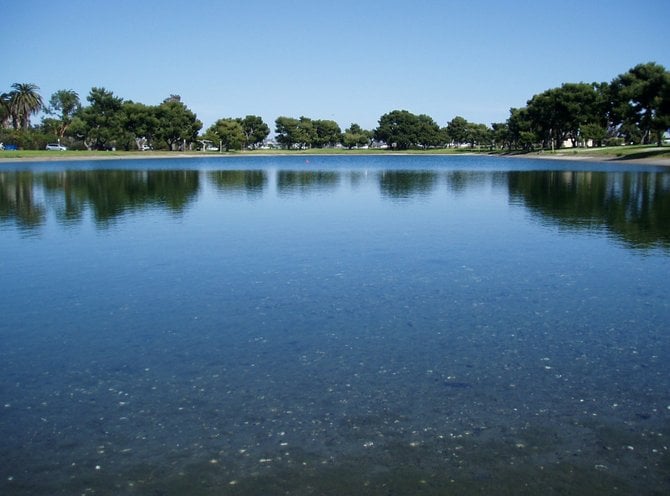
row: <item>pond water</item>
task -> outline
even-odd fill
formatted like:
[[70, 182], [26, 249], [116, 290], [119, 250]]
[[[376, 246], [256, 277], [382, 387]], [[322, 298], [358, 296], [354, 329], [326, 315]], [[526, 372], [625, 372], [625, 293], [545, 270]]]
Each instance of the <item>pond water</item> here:
[[367, 157], [288, 156], [16, 164], [2, 164], [0, 178], [0, 493], [13, 495], [414, 494], [669, 494], [670, 486], [670, 170], [652, 167], [476, 157], [373, 156]]

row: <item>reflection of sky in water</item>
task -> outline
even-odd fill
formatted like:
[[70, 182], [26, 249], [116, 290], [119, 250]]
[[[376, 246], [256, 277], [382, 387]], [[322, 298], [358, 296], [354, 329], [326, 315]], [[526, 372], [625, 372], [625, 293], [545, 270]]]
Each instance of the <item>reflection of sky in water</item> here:
[[[34, 170], [36, 196], [46, 212], [42, 223], [26, 229], [5, 213], [0, 229], [0, 270], [2, 274], [0, 372], [3, 407], [0, 430], [3, 439], [0, 490], [12, 494], [101, 492], [179, 494], [197, 487], [206, 495], [234, 489], [240, 494], [295, 492], [310, 486], [332, 493], [381, 493], [390, 487], [405, 494], [456, 489], [462, 494], [528, 487], [533, 494], [547, 489], [588, 494], [647, 493], [667, 486], [670, 354], [667, 336], [667, 235], [662, 202], [643, 212], [659, 225], [620, 221], [614, 205], [603, 210], [598, 191], [612, 191], [612, 175], [577, 176], [588, 188], [518, 171], [495, 172], [496, 161], [472, 162], [458, 173], [412, 157], [399, 168], [386, 170], [378, 157], [364, 171], [337, 157], [316, 174], [309, 169], [322, 159], [264, 159], [257, 161], [202, 161], [196, 182], [151, 173], [154, 189], [117, 176], [117, 198], [131, 198], [108, 219], [93, 219], [91, 204], [104, 213], [108, 206], [86, 176], [77, 191], [84, 212], [76, 221], [62, 221], [53, 205], [63, 205], [58, 187], [42, 193], [47, 180]], [[656, 203], [667, 196], [666, 174], [638, 170], [634, 183], [654, 177]], [[541, 193], [546, 184], [559, 189], [557, 196]], [[6, 201], [3, 212], [26, 209]]]

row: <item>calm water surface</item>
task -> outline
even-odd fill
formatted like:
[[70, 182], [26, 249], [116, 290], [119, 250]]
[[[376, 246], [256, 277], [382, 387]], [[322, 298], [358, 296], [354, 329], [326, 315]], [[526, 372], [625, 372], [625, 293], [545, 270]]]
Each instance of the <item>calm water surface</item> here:
[[0, 186], [0, 493], [13, 495], [344, 494], [666, 494], [670, 491], [670, 171], [650, 167], [457, 157], [303, 157], [192, 159], [1, 165]]

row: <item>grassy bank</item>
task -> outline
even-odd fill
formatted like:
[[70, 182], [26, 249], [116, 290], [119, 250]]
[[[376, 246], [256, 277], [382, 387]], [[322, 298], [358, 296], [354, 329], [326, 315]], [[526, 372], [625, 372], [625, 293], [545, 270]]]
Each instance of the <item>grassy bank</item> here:
[[466, 148], [419, 149], [396, 151], [385, 149], [339, 149], [333, 148], [298, 150], [251, 150], [224, 152], [201, 152], [197, 151], [181, 152], [157, 151], [146, 152], [136, 151], [89, 151], [69, 150], [65, 151], [23, 150], [0, 151], [0, 162], [23, 160], [32, 161], [93, 160], [133, 158], [223, 157], [237, 156], [272, 155], [390, 155], [394, 154], [433, 155], [485, 154], [489, 155], [514, 156], [533, 158], [553, 158], [590, 160], [670, 160], [670, 146], [633, 145], [627, 146], [592, 148], [561, 149], [553, 151], [546, 150], [530, 152], [514, 152], [482, 150]]
[[0, 164], [3, 160], [12, 161], [18, 160], [49, 161], [87, 159], [94, 160], [98, 159], [141, 158], [168, 158], [191, 157], [219, 157], [242, 156], [303, 155], [352, 155], [427, 154], [454, 154], [473, 153], [477, 150], [463, 149], [437, 149], [396, 151], [381, 149], [347, 149], [323, 148], [321, 149], [293, 150], [276, 149], [272, 150], [252, 150], [221, 152], [208, 152], [194, 151], [180, 152], [158, 151], [143, 152], [139, 151], [74, 151], [16, 150], [0, 152]]
[[158, 157], [162, 157], [177, 156], [172, 152], [151, 152], [127, 151], [97, 151], [77, 150], [57, 151], [35, 150], [6, 150], [0, 152], [0, 162], [3, 160], [23, 160], [21, 159], [40, 161], [50, 161], [80, 159], [106, 159], [123, 158], [127, 157], [131, 158]]
[[622, 146], [591, 148], [560, 149], [553, 151], [546, 150], [535, 152], [530, 152], [522, 155], [535, 157], [578, 158], [591, 158], [599, 160], [634, 160], [657, 159], [670, 159], [670, 146], [629, 145]]

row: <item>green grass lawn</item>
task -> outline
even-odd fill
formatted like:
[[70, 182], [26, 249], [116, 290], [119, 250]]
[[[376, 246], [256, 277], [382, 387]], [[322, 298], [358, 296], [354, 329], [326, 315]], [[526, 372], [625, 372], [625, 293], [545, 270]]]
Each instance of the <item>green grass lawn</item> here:
[[624, 160], [659, 158], [670, 158], [670, 146], [640, 145], [628, 145], [622, 146], [591, 148], [559, 149], [553, 152], [545, 151], [544, 153], [552, 153], [558, 155], [576, 155], [592, 156], [598, 158], [608, 158]]
[[[251, 150], [224, 152], [202, 152], [198, 151], [180, 152], [158, 151], [143, 152], [139, 151], [84, 151], [77, 150], [57, 151], [35, 150], [10, 150], [0, 151], [0, 163], [3, 159], [12, 160], [21, 159], [49, 161], [53, 160], [123, 158], [141, 158], [195, 156], [228, 156], [251, 155], [275, 155], [279, 154], [294, 155], [367, 155], [390, 154], [469, 154], [474, 153], [507, 155], [507, 151], [501, 150], [492, 152], [487, 149], [454, 148], [440, 149], [419, 149], [396, 151], [385, 149], [347, 149], [325, 148], [323, 149], [293, 150]], [[629, 160], [636, 159], [670, 158], [670, 146], [629, 145], [623, 146], [592, 148], [559, 149], [554, 151], [512, 152], [513, 155], [528, 156], [552, 155], [561, 156], [581, 155], [592, 158]]]
[[122, 158], [143, 158], [193, 156], [208, 156], [212, 157], [221, 156], [262, 155], [366, 155], [403, 153], [401, 154], [444, 154], [473, 153], [471, 149], [437, 149], [393, 151], [386, 149], [349, 149], [326, 148], [319, 149], [314, 148], [305, 150], [284, 150], [280, 149], [268, 150], [251, 150], [223, 152], [212, 152], [190, 151], [185, 152], [151, 151], [146, 152], [136, 151], [96, 151], [76, 150], [58, 151], [32, 150], [0, 151], [0, 160], [7, 159], [56, 160], [62, 159], [66, 160], [79, 158], [83, 159]]
[[177, 155], [173, 152], [159, 152], [121, 151], [97, 151], [77, 150], [57, 151], [35, 150], [5, 150], [0, 152], [0, 160], [5, 159], [18, 159], [55, 160], [62, 159], [66, 160], [74, 158], [112, 158], [125, 157], [142, 158], [142, 156], [162, 156]]

